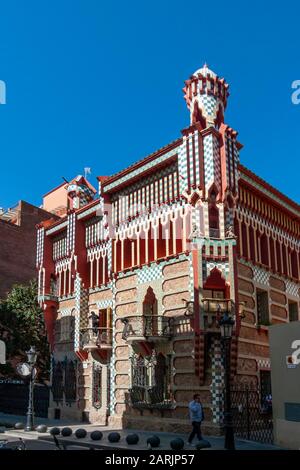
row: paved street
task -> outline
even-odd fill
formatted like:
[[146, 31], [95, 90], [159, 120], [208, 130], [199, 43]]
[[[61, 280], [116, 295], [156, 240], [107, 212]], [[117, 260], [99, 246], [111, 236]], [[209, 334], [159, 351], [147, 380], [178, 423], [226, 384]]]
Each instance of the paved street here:
[[[158, 435], [160, 439], [160, 449], [170, 449], [170, 441], [177, 437], [181, 437], [186, 444], [184, 449], [194, 449], [195, 447], [187, 445], [187, 435], [171, 433], [134, 430], [130, 429], [126, 430], [122, 430], [106, 426], [100, 426], [64, 421], [51, 420], [38, 418], [36, 424], [45, 423], [50, 429], [53, 425], [61, 428], [65, 426], [71, 427], [73, 432], [79, 428], [84, 428], [88, 433], [87, 437], [79, 439], [73, 435], [65, 438], [58, 436], [59, 441], [63, 442], [72, 450], [88, 448], [92, 446], [99, 449], [130, 449], [147, 450], [147, 438], [154, 434]], [[55, 449], [52, 438], [49, 433], [25, 432], [22, 430], [9, 429], [5, 428], [5, 432], [0, 435], [0, 440], [7, 437], [17, 439], [21, 437], [27, 441], [31, 449]], [[268, 444], [263, 444], [240, 439], [236, 439], [236, 450], [279, 450], [279, 447]], [[224, 450], [224, 437], [219, 437], [207, 436], [208, 441], [210, 442], [212, 447], [206, 450]], [[25, 417], [9, 415], [0, 413], [0, 423], [8, 423], [25, 422]], [[125, 440], [126, 436], [131, 433], [137, 433], [140, 437], [138, 446], [129, 446]], [[108, 434], [113, 431], [118, 431], [122, 437], [117, 444], [113, 444], [108, 441]], [[93, 430], [101, 430], [103, 437], [100, 441], [92, 441], [89, 436]]]

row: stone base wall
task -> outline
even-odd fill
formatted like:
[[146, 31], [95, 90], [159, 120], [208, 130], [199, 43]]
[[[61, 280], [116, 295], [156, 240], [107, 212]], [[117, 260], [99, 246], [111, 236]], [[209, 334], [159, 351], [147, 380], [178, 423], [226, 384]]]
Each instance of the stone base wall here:
[[[125, 415], [123, 422], [125, 427], [129, 429], [135, 429], [164, 432], [183, 433], [190, 433], [192, 428], [191, 424], [188, 419], [183, 419], [181, 420], [169, 418], [159, 418], [139, 416], [134, 417]], [[204, 421], [202, 424], [202, 431], [203, 435], [208, 435], [217, 436], [222, 435], [222, 426], [214, 424], [208, 421]]]

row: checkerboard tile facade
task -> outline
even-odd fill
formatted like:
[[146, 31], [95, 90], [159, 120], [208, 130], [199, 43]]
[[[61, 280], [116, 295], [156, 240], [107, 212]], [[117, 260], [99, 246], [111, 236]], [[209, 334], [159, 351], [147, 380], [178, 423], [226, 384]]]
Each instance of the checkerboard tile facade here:
[[224, 414], [224, 370], [222, 358], [221, 343], [217, 338], [212, 341], [211, 352], [211, 368], [212, 378], [210, 390], [211, 390], [212, 404], [211, 408], [212, 410], [213, 423], [218, 424], [223, 422]]
[[269, 285], [269, 280], [270, 274], [265, 270], [256, 266], [253, 266], [254, 277], [254, 281], [260, 284], [263, 284], [267, 286]]
[[259, 368], [268, 369], [272, 368], [271, 367], [270, 359], [258, 359], [257, 363], [258, 367]]
[[141, 173], [143, 173], [148, 170], [155, 165], [157, 165], [161, 163], [174, 155], [176, 155], [178, 151], [178, 147], [177, 147], [165, 153], [159, 157], [154, 160], [156, 161], [152, 161], [138, 168], [137, 169], [127, 173], [125, 176], [119, 178], [115, 181], [107, 185], [103, 188], [104, 192], [110, 190], [126, 181], [135, 177]]
[[229, 275], [230, 271], [229, 264], [228, 262], [219, 262], [221, 263], [215, 262], [206, 262], [206, 260], [202, 260], [203, 274], [203, 278], [204, 282], [209, 276], [211, 271], [215, 268], [217, 268], [222, 274], [225, 279], [228, 280]]
[[145, 266], [137, 272], [138, 278], [138, 283], [140, 284], [147, 283], [160, 278], [162, 277], [162, 269], [161, 265], [151, 264], [151, 266]]
[[88, 327], [88, 315], [89, 309], [88, 304], [89, 294], [88, 290], [83, 287], [81, 279], [78, 273], [77, 273], [75, 281], [75, 310], [76, 308], [75, 320], [74, 346], [75, 351], [79, 351], [80, 333], [80, 329]]
[[204, 169], [205, 181], [206, 191], [208, 191], [209, 187], [214, 181], [214, 156], [213, 141], [213, 137], [212, 135], [209, 135], [205, 136], [203, 141], [204, 149]]
[[287, 294], [289, 294], [293, 296], [298, 297], [299, 295], [298, 293], [300, 288], [299, 284], [297, 284], [291, 281], [287, 280], [286, 283], [286, 290]]
[[203, 114], [207, 116], [212, 116], [213, 118], [216, 114], [218, 103], [217, 99], [214, 96], [200, 95], [199, 104], [200, 108], [204, 108], [204, 110]]

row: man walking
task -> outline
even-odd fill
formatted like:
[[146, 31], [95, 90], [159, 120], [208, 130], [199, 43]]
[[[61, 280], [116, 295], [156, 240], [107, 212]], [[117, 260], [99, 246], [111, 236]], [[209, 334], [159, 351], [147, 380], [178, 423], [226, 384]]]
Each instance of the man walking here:
[[201, 422], [203, 421], [204, 417], [203, 408], [201, 403], [199, 394], [194, 394], [193, 399], [189, 404], [189, 410], [190, 418], [192, 425], [193, 428], [191, 433], [188, 439], [188, 443], [191, 444], [194, 437], [197, 436], [198, 440], [202, 440], [201, 427]]

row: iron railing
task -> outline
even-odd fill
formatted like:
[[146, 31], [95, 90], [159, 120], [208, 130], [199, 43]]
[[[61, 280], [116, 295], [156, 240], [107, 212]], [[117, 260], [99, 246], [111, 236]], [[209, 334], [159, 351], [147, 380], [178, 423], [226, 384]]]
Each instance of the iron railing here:
[[98, 349], [110, 347], [112, 346], [112, 328], [104, 327], [91, 327], [87, 328], [81, 329], [80, 334], [80, 347], [85, 350], [92, 349]]
[[153, 315], [144, 315], [142, 316], [133, 316], [123, 319], [124, 326], [123, 333], [123, 339], [127, 339], [136, 337], [139, 338], [153, 339], [158, 338], [170, 338], [173, 333], [172, 323], [171, 318], [163, 316]]
[[249, 440], [265, 443], [273, 443], [273, 426], [272, 407], [267, 407], [263, 405], [263, 398], [259, 389], [254, 387], [240, 385], [232, 388], [231, 393], [231, 402], [233, 422], [234, 431], [236, 436]]

